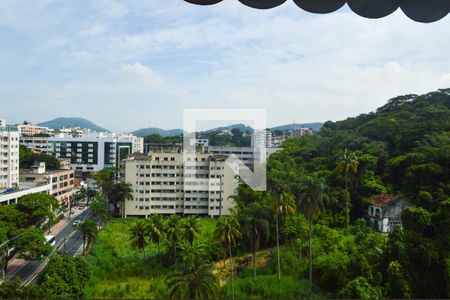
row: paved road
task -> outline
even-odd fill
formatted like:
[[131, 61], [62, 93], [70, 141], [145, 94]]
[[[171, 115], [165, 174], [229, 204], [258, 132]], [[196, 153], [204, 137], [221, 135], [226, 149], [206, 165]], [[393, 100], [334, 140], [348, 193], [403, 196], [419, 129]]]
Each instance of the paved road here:
[[[62, 253], [66, 253], [72, 256], [80, 255], [82, 244], [82, 236], [80, 232], [76, 231], [72, 224], [73, 220], [82, 220], [88, 216], [90, 210], [85, 210], [76, 217], [71, 220], [55, 237], [56, 241], [55, 249]], [[8, 277], [12, 280], [19, 278], [23, 284], [27, 285], [31, 283], [35, 283], [38, 276], [40, 272], [44, 269], [46, 261], [29, 261], [20, 268], [17, 271], [10, 275]]]

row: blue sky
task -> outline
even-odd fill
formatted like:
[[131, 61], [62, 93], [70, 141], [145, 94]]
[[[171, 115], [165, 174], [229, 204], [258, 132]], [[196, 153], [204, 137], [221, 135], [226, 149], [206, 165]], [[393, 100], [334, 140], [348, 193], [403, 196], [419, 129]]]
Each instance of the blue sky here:
[[376, 109], [392, 96], [410, 93], [422, 93], [450, 86], [450, 16], [431, 24], [414, 23], [399, 10], [384, 19], [370, 20], [357, 16], [346, 7], [332, 14], [324, 15], [309, 14], [299, 9], [289, 0], [278, 8], [266, 11], [251, 9], [234, 0], [226, 0], [214, 6], [202, 7], [175, 0], [120, 1], [116, 0], [1, 0], [0, 5], [0, 116], [12, 123], [24, 120], [38, 122], [62, 116], [84, 117], [104, 127], [117, 131], [128, 131], [150, 126], [165, 128], [181, 127], [183, 108], [216, 108], [221, 107], [266, 108], [269, 127], [287, 123], [338, 120]]

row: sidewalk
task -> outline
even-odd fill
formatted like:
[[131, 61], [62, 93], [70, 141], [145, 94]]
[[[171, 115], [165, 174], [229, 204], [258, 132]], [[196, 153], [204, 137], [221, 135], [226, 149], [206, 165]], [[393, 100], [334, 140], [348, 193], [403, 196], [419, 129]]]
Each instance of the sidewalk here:
[[[76, 217], [85, 210], [79, 210], [77, 206], [73, 208], [74, 213], [71, 214], [71, 218], [70, 220], [66, 217], [50, 228], [50, 232], [49, 234], [53, 235], [57, 235], [60, 231]], [[9, 276], [13, 274], [18, 270], [24, 265], [25, 265], [27, 261], [22, 259], [13, 258], [9, 261], [8, 265], [6, 275]]]

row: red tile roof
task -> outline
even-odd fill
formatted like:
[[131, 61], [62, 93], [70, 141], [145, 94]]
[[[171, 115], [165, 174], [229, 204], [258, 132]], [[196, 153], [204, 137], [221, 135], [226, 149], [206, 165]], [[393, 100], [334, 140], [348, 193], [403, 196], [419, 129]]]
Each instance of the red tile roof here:
[[378, 195], [373, 199], [372, 203], [377, 206], [383, 206], [396, 200], [399, 198], [398, 196], [384, 193], [382, 193]]

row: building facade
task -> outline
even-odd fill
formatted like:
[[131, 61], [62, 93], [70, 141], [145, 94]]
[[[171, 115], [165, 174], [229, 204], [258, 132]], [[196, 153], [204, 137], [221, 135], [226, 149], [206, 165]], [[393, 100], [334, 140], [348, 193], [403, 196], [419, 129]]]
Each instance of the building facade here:
[[51, 184], [51, 189], [50, 193], [59, 201], [62, 206], [66, 206], [70, 200], [75, 196], [76, 190], [74, 184], [74, 171], [70, 169], [50, 170], [46, 171], [45, 163], [40, 163], [34, 166], [29, 170], [21, 170], [20, 175], [20, 179], [22, 183], [27, 182], [42, 183], [47, 182]]
[[107, 168], [116, 167], [122, 159], [133, 152], [134, 146], [134, 141], [129, 139], [123, 139], [118, 135], [111, 133], [99, 133], [94, 132], [78, 137], [74, 137], [70, 135], [60, 134], [48, 139], [48, 153], [60, 159], [66, 159], [70, 160], [72, 169], [79, 172], [95, 172]]
[[374, 198], [372, 202], [368, 209], [368, 217], [370, 225], [380, 231], [384, 233], [391, 232], [395, 226], [402, 226], [401, 213], [410, 205], [406, 200], [402, 199], [398, 196], [382, 193]]
[[19, 186], [19, 129], [15, 126], [7, 126], [6, 122], [2, 122], [3, 126], [0, 129], [0, 191], [7, 189], [11, 189]]
[[24, 145], [26, 147], [36, 153], [38, 153], [47, 154], [48, 150], [48, 143], [49, 137], [26, 136], [25, 136], [21, 136], [23, 137], [20, 137], [20, 144]]
[[38, 126], [26, 121], [25, 120], [22, 124], [18, 124], [17, 126], [19, 130], [20, 136], [32, 136], [40, 134], [50, 135], [54, 134], [54, 130], [47, 127]]
[[235, 193], [239, 179], [235, 176], [238, 171], [238, 166], [230, 167], [225, 161], [227, 157], [215, 155], [208, 153], [198, 153], [194, 155], [183, 154], [182, 151], [177, 150], [170, 152], [153, 152], [149, 154], [135, 154], [127, 158], [125, 162], [125, 181], [133, 186], [133, 200], [126, 200], [122, 213], [126, 217], [147, 217], [154, 214], [172, 215], [170, 214], [207, 216], [211, 217], [230, 214], [230, 209], [234, 207], [234, 203], [229, 197]]
[[263, 148], [261, 147], [271, 148], [272, 146], [272, 134], [270, 130], [266, 129], [262, 130], [256, 130], [252, 133], [251, 138], [251, 146], [254, 148]]

